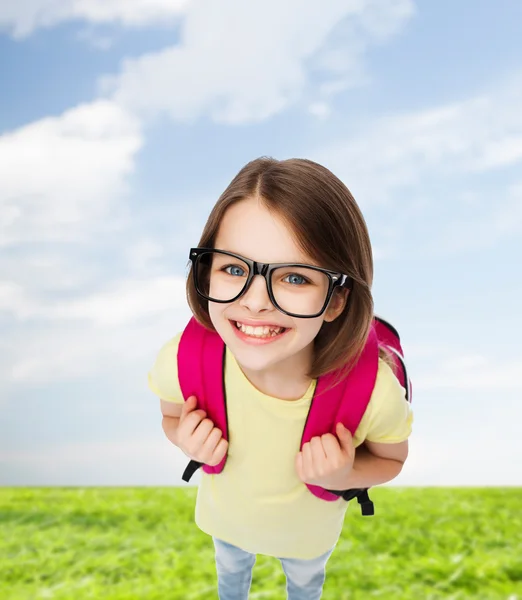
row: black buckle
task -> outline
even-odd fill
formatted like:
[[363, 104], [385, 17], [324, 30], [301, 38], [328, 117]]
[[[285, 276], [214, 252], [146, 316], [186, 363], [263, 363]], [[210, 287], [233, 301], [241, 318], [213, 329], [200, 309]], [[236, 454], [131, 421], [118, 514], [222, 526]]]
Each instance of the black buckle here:
[[352, 489], [339, 491], [333, 490], [327, 490], [341, 497], [348, 502], [356, 497], [361, 508], [361, 512], [363, 516], [373, 516], [375, 513], [374, 505], [369, 496], [368, 492], [368, 488], [356, 488]]
[[182, 480], [186, 481], [184, 482], [189, 482], [194, 473], [204, 464], [193, 460], [190, 460], [182, 476]]
[[361, 512], [363, 516], [373, 516], [375, 513], [374, 505], [369, 497], [367, 489], [363, 489], [357, 496], [357, 500], [361, 508]]

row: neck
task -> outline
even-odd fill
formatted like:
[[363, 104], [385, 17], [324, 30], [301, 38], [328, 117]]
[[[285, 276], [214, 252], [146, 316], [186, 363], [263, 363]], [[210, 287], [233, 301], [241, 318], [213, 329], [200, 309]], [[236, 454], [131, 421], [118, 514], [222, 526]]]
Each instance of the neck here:
[[307, 374], [311, 368], [313, 347], [305, 348], [302, 352], [264, 370], [260, 371], [252, 370], [244, 367], [238, 363], [243, 373], [254, 387], [264, 394], [287, 401], [296, 400], [300, 399], [306, 392], [312, 380]]

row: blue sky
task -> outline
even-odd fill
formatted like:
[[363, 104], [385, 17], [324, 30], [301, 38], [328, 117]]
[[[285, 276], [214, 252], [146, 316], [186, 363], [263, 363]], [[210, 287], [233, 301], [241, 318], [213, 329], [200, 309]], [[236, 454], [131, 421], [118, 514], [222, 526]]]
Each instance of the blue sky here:
[[239, 1], [159, 0], [55, 1], [33, 0], [0, 7], [0, 485], [179, 485], [185, 458], [162, 437], [158, 400], [146, 388], [146, 375], [160, 346], [182, 328], [189, 316], [184, 297], [187, 249], [197, 241], [210, 208], [233, 176], [248, 161], [260, 155], [309, 157], [330, 167], [352, 190], [368, 221], [375, 252], [374, 296], [377, 312], [392, 321], [401, 333], [414, 385], [415, 424], [408, 463], [395, 485], [521, 485], [522, 356], [521, 338], [522, 256], [522, 7], [518, 1], [415, 2], [408, 0]]

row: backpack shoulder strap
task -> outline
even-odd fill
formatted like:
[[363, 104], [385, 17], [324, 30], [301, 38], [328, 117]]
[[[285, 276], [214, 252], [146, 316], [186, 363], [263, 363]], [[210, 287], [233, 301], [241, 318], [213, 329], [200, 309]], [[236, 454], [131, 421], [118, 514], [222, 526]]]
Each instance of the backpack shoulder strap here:
[[399, 333], [390, 323], [381, 317], [375, 316], [374, 322], [376, 331], [379, 341], [379, 345], [383, 346], [391, 353], [391, 357], [395, 365], [395, 374], [400, 383], [405, 390], [407, 401], [411, 402], [412, 398], [412, 384], [409, 376], [404, 357], [404, 353], [401, 345]]
[[[198, 408], [204, 410], [213, 422], [222, 432], [224, 438], [228, 440], [228, 432], [226, 412], [226, 400], [224, 384], [224, 367], [225, 345], [218, 334], [205, 328], [192, 317], [184, 330], [180, 340], [177, 358], [179, 383], [185, 401], [192, 395], [196, 395]], [[191, 460], [183, 475], [183, 479], [187, 482], [201, 464]], [[205, 472], [221, 472], [226, 458], [219, 465], [215, 467], [204, 466]]]
[[[301, 446], [315, 436], [319, 436], [329, 432], [335, 435], [336, 423], [341, 422], [354, 435], [369, 403], [376, 379], [378, 366], [378, 339], [374, 327], [372, 327], [360, 357], [343, 378], [342, 371], [336, 371], [319, 378], [312, 403], [304, 429]], [[306, 484], [313, 494], [325, 500], [336, 500], [347, 491], [337, 492]]]
[[303, 444], [314, 436], [324, 434], [325, 430], [335, 433], [336, 423], [340, 421], [354, 434], [368, 405], [376, 380], [378, 364], [378, 339], [374, 328], [372, 326], [360, 357], [351, 369], [346, 369], [347, 375], [343, 376], [342, 369], [319, 377], [317, 384], [311, 408], [308, 416], [303, 435]]
[[[391, 352], [391, 356], [395, 365], [395, 373], [399, 381], [406, 391], [406, 399], [411, 402], [411, 381], [408, 375], [398, 332], [391, 324], [380, 317], [375, 316], [372, 329], [374, 333], [374, 341], [376, 345], [373, 349], [373, 357], [372, 361], [375, 366], [375, 373], [373, 376], [373, 365], [371, 370], [374, 386], [377, 374], [379, 354], [379, 347], [383, 346]], [[346, 502], [356, 497], [360, 506], [363, 516], [370, 516], [374, 514], [374, 506], [369, 496], [367, 488], [336, 491], [332, 490], [326, 490], [336, 497], [341, 496]], [[350, 404], [345, 402], [341, 407], [341, 411]], [[373, 389], [373, 385], [367, 400], [370, 401]], [[359, 423], [364, 413], [364, 410], [359, 419]], [[341, 421], [345, 423], [344, 419], [336, 419]], [[352, 436], [356, 428], [352, 432], [351, 428]]]

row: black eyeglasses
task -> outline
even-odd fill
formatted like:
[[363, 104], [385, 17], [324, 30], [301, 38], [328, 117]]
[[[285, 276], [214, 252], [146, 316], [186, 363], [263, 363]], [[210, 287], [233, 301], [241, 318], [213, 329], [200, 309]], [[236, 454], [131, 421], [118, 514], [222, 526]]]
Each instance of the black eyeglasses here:
[[196, 291], [202, 297], [210, 301], [220, 303], [231, 303], [241, 297], [248, 289], [257, 274], [265, 278], [269, 299], [277, 309], [288, 316], [303, 318], [312, 318], [320, 316], [325, 310], [336, 287], [351, 289], [353, 285], [353, 279], [345, 274], [312, 265], [296, 263], [261, 263], [227, 251], [209, 248], [191, 248], [189, 257], [193, 267], [193, 274]]

